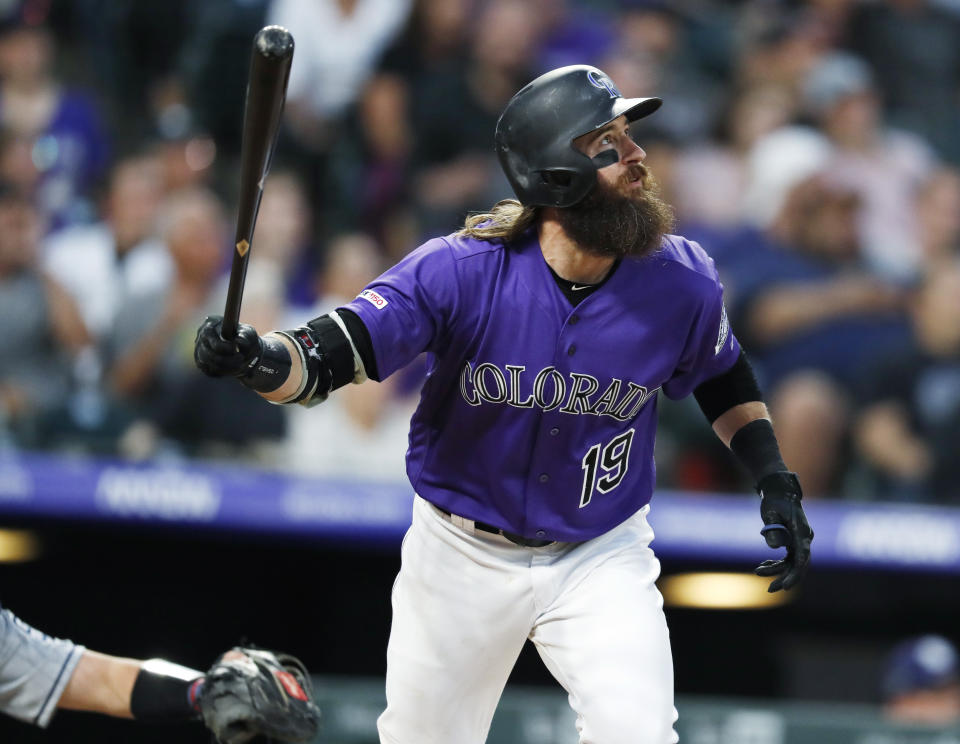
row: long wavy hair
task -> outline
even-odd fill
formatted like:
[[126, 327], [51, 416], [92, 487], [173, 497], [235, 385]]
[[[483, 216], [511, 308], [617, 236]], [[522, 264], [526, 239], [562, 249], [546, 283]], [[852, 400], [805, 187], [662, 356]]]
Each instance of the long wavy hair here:
[[518, 238], [536, 223], [540, 211], [539, 207], [525, 206], [515, 199], [504, 199], [495, 204], [489, 212], [472, 214], [467, 217], [463, 227], [455, 234], [460, 237], [467, 237], [486, 241], [511, 242]]

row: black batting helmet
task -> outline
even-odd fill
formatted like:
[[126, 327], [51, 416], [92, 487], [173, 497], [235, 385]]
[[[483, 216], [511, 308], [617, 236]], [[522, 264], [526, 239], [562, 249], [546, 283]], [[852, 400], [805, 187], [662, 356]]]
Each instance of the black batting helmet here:
[[495, 135], [495, 147], [502, 167], [521, 204], [529, 206], [570, 207], [583, 199], [595, 185], [597, 168], [614, 163], [609, 153], [603, 153], [594, 161], [573, 146], [574, 139], [604, 126], [623, 114], [631, 122], [655, 112], [663, 102], [658, 98], [624, 98], [609, 77], [599, 69], [586, 65], [572, 65], [553, 70], [538, 77], [514, 95], [499, 118]]

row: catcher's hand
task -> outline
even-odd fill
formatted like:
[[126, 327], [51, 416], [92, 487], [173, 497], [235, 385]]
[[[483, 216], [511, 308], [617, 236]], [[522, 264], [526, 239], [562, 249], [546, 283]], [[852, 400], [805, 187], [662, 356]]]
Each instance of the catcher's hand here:
[[770, 548], [787, 547], [784, 559], [764, 561], [756, 570], [758, 576], [777, 576], [768, 588], [769, 593], [782, 589], [787, 590], [799, 583], [806, 571], [810, 558], [810, 546], [814, 534], [807, 521], [801, 504], [802, 492], [797, 476], [791, 472], [775, 472], [764, 477], [757, 483], [757, 490], [761, 496], [760, 511], [765, 526], [760, 530]]
[[294, 657], [261, 649], [237, 647], [219, 657], [207, 673], [198, 700], [198, 706], [205, 724], [221, 744], [244, 744], [259, 735], [286, 742], [308, 742], [317, 735], [320, 713], [312, 698], [312, 686], [307, 671], [301, 662]]

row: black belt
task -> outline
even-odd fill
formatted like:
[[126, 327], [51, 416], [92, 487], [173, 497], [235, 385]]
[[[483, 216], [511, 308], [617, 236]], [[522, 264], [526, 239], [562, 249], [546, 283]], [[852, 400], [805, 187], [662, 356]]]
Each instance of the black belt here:
[[[477, 521], [471, 520], [476, 529], [489, 533], [499, 535], [520, 546], [537, 548], [552, 545], [555, 541], [551, 540], [544, 540], [527, 538], [521, 535], [503, 530], [492, 525]], [[438, 506], [436, 508], [445, 515], [449, 517], [453, 516], [451, 512]]]

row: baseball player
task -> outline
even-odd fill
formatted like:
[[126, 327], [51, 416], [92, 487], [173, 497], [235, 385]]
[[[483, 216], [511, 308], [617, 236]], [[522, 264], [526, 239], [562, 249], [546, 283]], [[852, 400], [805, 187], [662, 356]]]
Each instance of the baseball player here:
[[316, 734], [319, 717], [306, 671], [296, 659], [260, 649], [235, 648], [222, 655], [206, 673], [160, 659], [140, 660], [111, 656], [89, 650], [68, 640], [53, 638], [30, 626], [0, 606], [0, 711], [24, 722], [47, 728], [57, 708], [101, 713], [117, 717], [157, 722], [201, 719], [222, 744], [241, 744], [259, 733], [284, 741], [307, 741]]
[[796, 586], [807, 569], [812, 534], [802, 510], [800, 484], [784, 464], [757, 382], [727, 322], [716, 267], [700, 246], [669, 232], [673, 212], [660, 198], [629, 125], [661, 107], [659, 98], [626, 99], [601, 69], [579, 65], [552, 70], [518, 91], [500, 116], [495, 135], [497, 155], [518, 199], [501, 201], [485, 214], [471, 216], [459, 232], [426, 242], [364, 289], [355, 300], [296, 329], [259, 335], [243, 325], [235, 342], [220, 339], [220, 317], [209, 317], [198, 331], [195, 354], [198, 367], [213, 376], [232, 375], [273, 403], [316, 404], [344, 384], [384, 379], [425, 350], [430, 360], [419, 406], [411, 421], [406, 469], [416, 495], [392, 597], [393, 619], [388, 649], [387, 708], [377, 721], [382, 744], [477, 744], [484, 741], [499, 698], [524, 641], [529, 638], [570, 698], [582, 744], [663, 744], [676, 741], [671, 651], [647, 517], [655, 480], [653, 456], [657, 397], [695, 396], [714, 429], [756, 479], [766, 543], [787, 549], [785, 557], [762, 563], [756, 572], [773, 578], [771, 592]]

